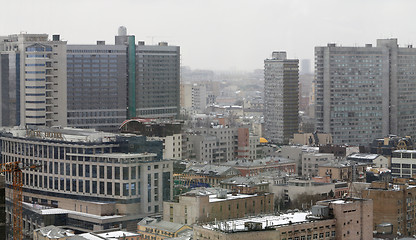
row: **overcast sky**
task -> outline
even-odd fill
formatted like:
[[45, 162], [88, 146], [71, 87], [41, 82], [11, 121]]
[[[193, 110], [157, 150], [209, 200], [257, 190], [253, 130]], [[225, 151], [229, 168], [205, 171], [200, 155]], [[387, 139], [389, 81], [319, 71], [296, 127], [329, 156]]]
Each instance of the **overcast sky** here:
[[118, 27], [122, 25], [127, 27], [128, 33], [136, 36], [136, 40], [144, 40], [148, 44], [167, 41], [170, 45], [181, 45], [182, 65], [197, 69], [248, 71], [263, 68], [263, 60], [270, 57], [272, 51], [286, 51], [289, 58], [313, 59], [314, 47], [333, 42], [346, 46], [363, 46], [366, 42], [375, 44], [376, 38], [398, 38], [400, 45], [416, 44], [416, 1], [412, 0], [237, 0], [63, 0], [15, 0], [2, 3], [0, 17], [0, 35], [7, 35], [21, 32], [34, 33], [60, 34], [62, 39], [67, 40], [69, 44], [95, 44], [96, 40], [104, 40], [108, 43], [113, 44]]

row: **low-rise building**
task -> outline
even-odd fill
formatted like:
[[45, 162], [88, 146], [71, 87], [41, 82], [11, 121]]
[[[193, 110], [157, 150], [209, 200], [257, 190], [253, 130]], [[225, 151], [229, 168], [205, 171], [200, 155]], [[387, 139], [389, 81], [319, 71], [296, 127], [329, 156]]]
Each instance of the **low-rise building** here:
[[318, 166], [318, 173], [320, 177], [324, 177], [328, 176], [331, 181], [357, 182], [365, 182], [366, 178], [366, 170], [369, 165], [362, 163], [354, 163], [346, 161], [342, 161], [336, 162], [334, 161]]
[[414, 145], [413, 141], [410, 136], [404, 137], [400, 137], [392, 135], [381, 139], [375, 139], [370, 145], [370, 152], [374, 154], [379, 154], [387, 157], [391, 157], [394, 150], [413, 150], [413, 145]]
[[286, 172], [290, 174], [296, 174], [296, 162], [292, 160], [280, 157], [267, 157], [262, 159], [252, 160], [241, 160], [229, 161], [221, 164], [227, 166], [231, 166], [236, 169], [240, 171], [241, 176], [255, 176], [267, 172], [281, 171]]
[[174, 159], [179, 160], [183, 159], [183, 149], [182, 122], [170, 120], [162, 119], [153, 119], [133, 118], [135, 119], [130, 119], [123, 122], [120, 127], [120, 131], [123, 133], [131, 133], [148, 137], [154, 140], [159, 140], [163, 142], [163, 159]]
[[332, 135], [327, 133], [320, 133], [314, 132], [316, 133], [295, 133], [292, 139], [289, 140], [289, 143], [293, 145], [307, 145], [316, 146], [323, 145], [332, 144]]
[[335, 158], [334, 154], [326, 153], [325, 153], [306, 152], [302, 154], [302, 158], [301, 162], [302, 170], [301, 172], [303, 176], [308, 177], [318, 176], [318, 166], [329, 162], [335, 160]]
[[178, 202], [164, 202], [163, 220], [183, 224], [190, 224], [217, 220], [218, 221], [225, 219], [236, 218], [252, 215], [271, 213], [274, 211], [274, 194], [270, 193], [246, 194], [228, 193], [226, 189], [200, 188], [202, 189], [195, 189], [179, 196]]
[[261, 179], [261, 178], [254, 176], [256, 177], [249, 177], [237, 176], [227, 179], [226, 179], [220, 182], [220, 187], [226, 189], [238, 192], [239, 193], [243, 193], [247, 194], [248, 193], [269, 192], [269, 182]]
[[385, 232], [397, 236], [414, 236], [416, 233], [416, 221], [415, 217], [416, 211], [416, 186], [405, 181], [404, 181], [400, 183], [376, 182], [372, 182], [370, 187], [368, 189], [362, 190], [362, 196], [373, 200], [373, 212], [374, 214], [373, 225], [376, 231], [378, 231], [388, 225], [392, 228]]
[[230, 178], [234, 176], [240, 175], [240, 171], [230, 166], [205, 165], [195, 164], [185, 169], [181, 175], [179, 179], [183, 185], [188, 186], [192, 188], [197, 187], [218, 187], [222, 180]]
[[364, 199], [337, 199], [337, 200], [318, 201], [317, 205], [312, 207], [312, 212], [295, 212], [278, 215], [268, 215], [221, 221], [196, 225], [195, 224], [193, 240], [206, 240], [210, 239], [227, 240], [252, 239], [288, 240], [335, 239], [339, 240], [354, 239], [359, 239], [368, 240], [372, 239], [373, 230], [371, 222], [373, 220], [372, 207], [372, 201]]
[[391, 169], [392, 177], [409, 178], [416, 174], [416, 150], [395, 150], [392, 155], [391, 162]]
[[390, 163], [389, 159], [383, 156], [378, 154], [360, 153], [355, 153], [350, 155], [345, 158], [349, 161], [352, 161], [360, 163], [373, 164], [374, 167], [379, 168], [390, 168]]
[[270, 186], [270, 192], [274, 193], [276, 197], [285, 200], [286, 204], [289, 200], [292, 201], [296, 200], [297, 198], [306, 195], [318, 195], [324, 197], [334, 197], [329, 195], [331, 195], [331, 191], [334, 195], [335, 193], [335, 183], [316, 182], [312, 180], [304, 179], [290, 179], [286, 184], [276, 185]]
[[138, 223], [138, 227], [137, 231], [140, 235], [141, 239], [163, 240], [167, 238], [178, 237], [181, 233], [192, 229], [190, 226], [183, 224], [165, 221], [156, 218], [146, 217]]

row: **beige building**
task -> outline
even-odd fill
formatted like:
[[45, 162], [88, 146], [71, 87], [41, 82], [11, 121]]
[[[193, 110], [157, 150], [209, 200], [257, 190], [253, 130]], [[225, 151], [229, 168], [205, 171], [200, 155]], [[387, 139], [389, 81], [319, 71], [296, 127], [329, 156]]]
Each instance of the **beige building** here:
[[295, 145], [313, 145], [317, 146], [322, 145], [332, 144], [332, 136], [331, 134], [323, 133], [295, 133], [292, 139], [290, 139], [289, 143]]
[[196, 189], [187, 193], [180, 195], [178, 202], [164, 202], [163, 213], [163, 219], [166, 221], [184, 224], [189, 224], [234, 218], [238, 218], [250, 215], [254, 215], [268, 213], [272, 213], [274, 210], [274, 194], [270, 193], [254, 194], [228, 194], [226, 189], [222, 189], [203, 188], [201, 189]]
[[322, 239], [345, 240], [349, 239], [354, 240], [358, 239], [367, 240], [373, 240], [373, 230], [371, 222], [373, 218], [372, 211], [372, 201], [361, 199], [340, 199], [336, 200], [319, 201], [312, 209], [312, 212], [297, 212], [278, 215], [269, 215], [224, 221], [218, 221], [208, 224], [194, 225], [194, 240], [206, 240], [210, 239], [227, 240], [254, 239], [263, 240], [303, 240]]
[[178, 237], [183, 232], [193, 229], [189, 226], [184, 224], [175, 223], [161, 220], [155, 218], [147, 217], [138, 223], [138, 227], [137, 232], [141, 235], [141, 239], [162, 240], [168, 238]]
[[[66, 41], [61, 41], [59, 35], [53, 35], [52, 40], [48, 38], [47, 34], [22, 34], [0, 36], [0, 52], [2, 56], [0, 73], [2, 77], [2, 90], [10, 93], [1, 97], [0, 102], [3, 107], [0, 114], [3, 116], [0, 120], [0, 126], [67, 126], [67, 64], [66, 53], [67, 45]], [[17, 85], [19, 89], [15, 89]]]

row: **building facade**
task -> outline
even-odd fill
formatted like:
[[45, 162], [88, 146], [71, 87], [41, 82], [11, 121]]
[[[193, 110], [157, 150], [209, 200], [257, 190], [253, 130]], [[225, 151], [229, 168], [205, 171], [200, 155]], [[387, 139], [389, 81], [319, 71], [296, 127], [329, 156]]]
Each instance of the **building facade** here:
[[51, 41], [46, 34], [18, 34], [0, 37], [0, 77], [1, 91], [0, 100], [1, 104], [0, 119], [0, 126], [66, 126], [67, 122], [67, 104], [66, 100], [67, 88], [66, 83], [67, 79], [66, 72], [66, 41], [61, 41], [59, 35], [54, 35]]
[[274, 196], [272, 193], [252, 194], [230, 194], [224, 189], [216, 189], [208, 188], [206, 189], [196, 189], [179, 196], [178, 202], [164, 202], [163, 219], [170, 222], [185, 224], [189, 224], [214, 221], [216, 219], [217, 221], [234, 218], [238, 218], [250, 215], [255, 215], [268, 213], [272, 213], [274, 210]]
[[199, 224], [194, 226], [194, 232], [193, 239], [200, 240], [216, 239], [223, 240], [252, 239], [301, 240], [324, 239], [335, 239], [339, 240], [356, 239], [368, 240], [373, 239], [373, 228], [371, 223], [373, 219], [372, 208], [372, 201], [367, 199], [337, 199], [335, 200], [321, 201], [312, 207], [312, 213], [308, 212], [298, 212], [276, 215], [269, 215], [212, 222], [208, 224]]
[[412, 159], [416, 159], [416, 150], [395, 150], [392, 154], [391, 163], [391, 167], [392, 177], [408, 178], [412, 178], [416, 173], [416, 162]]
[[264, 103], [265, 107], [264, 111], [265, 129], [265, 135], [266, 139], [275, 143], [285, 144], [289, 143], [289, 139], [293, 138], [293, 134], [298, 133], [299, 103], [299, 59], [286, 59], [286, 52], [273, 52], [272, 59], [266, 59], [264, 62], [265, 66], [264, 73]]
[[124, 45], [107, 45], [102, 41], [97, 41], [97, 45], [68, 45], [67, 50], [67, 88], [68, 110], [68, 126], [80, 128], [94, 128], [98, 130], [109, 131], [115, 131], [123, 121], [127, 119], [127, 93], [127, 47]]
[[315, 47], [316, 101], [316, 131], [331, 133], [335, 144], [369, 145], [374, 139], [393, 134], [401, 136], [415, 136], [416, 108], [414, 104], [416, 100], [415, 89], [412, 83], [416, 78], [413, 68], [416, 63], [416, 50], [410, 46], [406, 48], [400, 48], [397, 43], [397, 39], [378, 39], [375, 47], [367, 43], [365, 47], [343, 47], [329, 44], [325, 47]]
[[416, 232], [416, 222], [414, 217], [416, 201], [416, 188], [413, 186], [406, 183], [395, 184], [391, 184], [384, 182], [373, 182], [369, 188], [362, 191], [362, 195], [367, 198], [372, 199], [374, 204], [373, 207], [374, 216], [373, 223], [374, 229], [377, 230], [388, 224], [391, 228], [386, 232], [394, 235], [395, 236], [401, 235], [402, 236], [413, 236]]
[[[69, 226], [87, 231], [109, 229], [123, 224], [124, 227], [136, 229], [136, 220], [142, 216], [162, 211], [162, 202], [172, 198], [172, 162], [161, 160], [162, 142], [149, 142], [142, 136], [126, 136], [88, 130], [72, 129], [40, 128], [36, 129], [11, 129], [1, 135], [1, 147], [2, 163], [18, 161], [30, 165], [37, 163], [41, 165], [40, 169], [35, 171], [23, 170], [23, 177], [24, 225], [26, 230], [33, 231], [33, 229], [53, 224], [59, 226]], [[6, 209], [8, 222], [10, 223], [12, 208], [10, 204], [12, 197], [12, 182], [11, 175], [6, 175]]]

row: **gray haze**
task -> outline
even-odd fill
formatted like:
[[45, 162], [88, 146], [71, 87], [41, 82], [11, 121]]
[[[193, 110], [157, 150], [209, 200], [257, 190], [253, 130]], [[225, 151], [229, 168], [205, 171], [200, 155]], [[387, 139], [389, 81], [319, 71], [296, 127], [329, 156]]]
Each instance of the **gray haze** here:
[[416, 1], [410, 0], [273, 0], [117, 0], [75, 0], [65, 1], [49, 0], [25, 1], [3, 1], [0, 17], [0, 35], [7, 35], [18, 32], [59, 34], [70, 44], [89, 43], [93, 44], [97, 40], [104, 40], [112, 44], [119, 25], [127, 26], [128, 33], [136, 35], [136, 40], [144, 40], [148, 44], [164, 41], [181, 46], [182, 65], [202, 69], [246, 71], [263, 68], [263, 60], [271, 56], [273, 50], [285, 50], [290, 58], [313, 59], [314, 46], [325, 45], [329, 42], [335, 42], [344, 45], [356, 45], [361, 46], [367, 43], [375, 43], [376, 38], [398, 38], [401, 45], [416, 43], [415, 13]]

